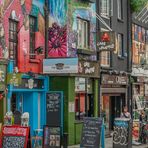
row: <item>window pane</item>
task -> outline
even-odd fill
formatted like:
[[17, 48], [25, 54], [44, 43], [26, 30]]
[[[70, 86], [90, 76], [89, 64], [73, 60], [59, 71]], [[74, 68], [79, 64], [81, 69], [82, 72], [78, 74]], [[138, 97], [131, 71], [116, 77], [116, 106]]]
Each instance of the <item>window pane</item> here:
[[118, 4], [117, 2], [118, 6], [118, 18], [121, 19], [122, 19], [122, 0], [117, 0]]
[[31, 16], [30, 15], [29, 21], [30, 29], [29, 27], [30, 31], [30, 58], [34, 59], [35, 58], [35, 54], [34, 56], [35, 52], [35, 27], [36, 23], [35, 25], [36, 21], [36, 18]]
[[101, 54], [101, 66], [110, 66], [110, 52], [108, 51], [102, 51]]
[[109, 16], [109, 0], [101, 0], [101, 14], [107, 16]]
[[123, 35], [122, 34], [118, 34], [118, 55], [120, 56], [124, 56], [123, 42]]
[[[12, 59], [16, 60], [17, 46], [17, 22], [15, 20], [9, 19], [9, 55], [10, 59]], [[16, 61], [15, 62], [16, 64]]]
[[89, 30], [88, 25], [88, 21], [83, 20], [83, 19], [78, 18], [77, 24], [78, 23], [77, 25], [78, 29], [78, 47], [83, 48], [88, 48], [89, 43], [87, 42], [89, 42], [88, 35], [88, 28]]

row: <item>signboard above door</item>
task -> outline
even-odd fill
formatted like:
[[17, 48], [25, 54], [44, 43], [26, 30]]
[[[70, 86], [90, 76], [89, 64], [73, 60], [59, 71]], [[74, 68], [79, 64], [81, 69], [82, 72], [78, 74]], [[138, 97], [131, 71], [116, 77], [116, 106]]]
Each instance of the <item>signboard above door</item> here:
[[78, 73], [78, 58], [57, 58], [55, 59], [44, 59], [43, 62], [43, 73], [46, 74], [60, 74], [58, 73], [62, 74], [61, 73], [65, 74], [70, 73]]

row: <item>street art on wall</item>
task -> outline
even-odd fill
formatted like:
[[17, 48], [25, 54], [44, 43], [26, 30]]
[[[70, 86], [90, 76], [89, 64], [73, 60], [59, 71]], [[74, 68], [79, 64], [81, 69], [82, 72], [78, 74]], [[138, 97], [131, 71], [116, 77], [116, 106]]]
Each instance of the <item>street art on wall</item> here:
[[89, 50], [94, 51], [96, 50], [96, 38], [95, 40], [96, 34], [96, 27], [95, 29], [96, 23], [96, 19], [93, 14], [94, 14], [93, 11], [95, 11], [95, 4], [86, 2], [80, 2], [76, 0], [49, 0], [49, 28], [48, 33], [49, 37], [48, 47], [49, 45], [48, 53], [48, 57], [77, 57], [77, 50], [78, 34], [77, 19], [78, 17], [90, 22], [90, 31], [89, 46]]
[[78, 22], [77, 18], [79, 18], [88, 21], [90, 26], [89, 25], [90, 30], [89, 37], [89, 49], [87, 50], [94, 51], [96, 50], [96, 26], [96, 17], [94, 16], [95, 8], [96, 10], [95, 5], [94, 3], [90, 3], [86, 2], [85, 3], [79, 2], [75, 0], [71, 0], [70, 2], [69, 0], [69, 4], [68, 13], [71, 14], [67, 16], [70, 16], [68, 20], [68, 51], [67, 56], [72, 57], [73, 57], [77, 56], [77, 52], [78, 36], [78, 27], [77, 22]]
[[66, 0], [49, 0], [49, 20], [48, 41], [48, 57], [67, 57], [67, 21], [66, 23], [67, 17], [67, 5]]
[[[9, 30], [10, 24], [10, 20], [9, 18], [17, 23], [17, 29], [16, 27], [17, 35], [16, 41], [17, 45], [15, 49], [14, 54], [17, 54], [18, 60], [19, 61], [23, 63], [24, 63], [24, 61], [29, 64], [30, 44], [30, 37], [29, 24], [29, 20], [30, 16], [32, 16], [36, 19], [35, 26], [36, 26], [35, 33], [35, 49], [41, 46], [44, 47], [44, 23], [44, 10], [43, 8], [44, 4], [44, 0], [0, 0], [0, 6], [1, 4], [0, 11], [0, 57], [6, 58], [10, 57], [9, 56], [11, 45], [9, 42], [10, 36], [9, 37], [10, 32]], [[37, 56], [36, 57], [36, 58], [41, 59], [41, 57]], [[30, 69], [29, 65], [27, 69]], [[24, 59], [24, 54], [26, 55]], [[19, 62], [18, 65], [19, 67]]]

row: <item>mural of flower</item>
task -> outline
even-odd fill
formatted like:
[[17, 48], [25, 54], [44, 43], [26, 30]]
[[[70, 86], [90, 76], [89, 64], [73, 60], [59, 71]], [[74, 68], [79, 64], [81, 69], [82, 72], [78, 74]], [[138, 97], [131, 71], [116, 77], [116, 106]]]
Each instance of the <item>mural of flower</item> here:
[[60, 27], [57, 23], [53, 23], [52, 25], [53, 26], [49, 28], [48, 33], [48, 57], [66, 57], [67, 55], [67, 29], [66, 25], [62, 27]]

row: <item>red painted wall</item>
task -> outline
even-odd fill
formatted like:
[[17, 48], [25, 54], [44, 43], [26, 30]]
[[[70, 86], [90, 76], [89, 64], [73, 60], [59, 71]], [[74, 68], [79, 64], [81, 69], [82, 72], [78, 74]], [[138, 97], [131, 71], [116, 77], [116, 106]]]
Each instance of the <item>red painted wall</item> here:
[[[9, 51], [9, 18], [12, 18], [18, 22], [18, 29], [17, 27], [18, 35], [18, 45], [17, 52], [18, 56], [17, 61], [18, 61], [17, 65], [19, 69], [19, 72], [25, 72], [25, 73], [31, 70], [32, 72], [37, 73], [42, 73], [42, 61], [44, 57], [44, 52], [42, 54], [38, 54], [36, 53], [35, 59], [30, 59], [29, 56], [30, 44], [29, 25], [29, 15], [33, 13], [37, 19], [37, 31], [35, 34], [35, 48], [42, 47], [43, 47], [43, 51], [44, 49], [44, 40], [45, 42], [44, 35], [44, 17], [40, 10], [38, 8], [38, 6], [32, 5], [32, 0], [27, 0], [23, 1], [17, 0], [2, 0], [1, 7], [1, 11], [5, 12], [4, 13], [0, 13], [0, 17], [2, 21], [1, 20], [0, 24], [4, 30], [4, 34], [2, 37], [4, 38], [5, 44], [1, 45], [1, 42], [0, 45], [0, 55], [2, 58], [2, 51], [6, 50], [3, 48], [7, 47]], [[39, 10], [39, 11], [32, 11], [32, 9]]]

